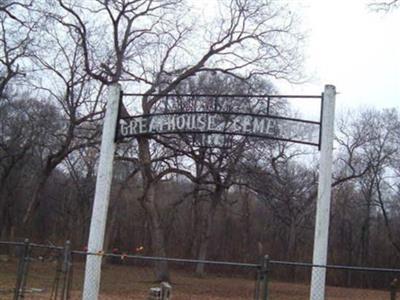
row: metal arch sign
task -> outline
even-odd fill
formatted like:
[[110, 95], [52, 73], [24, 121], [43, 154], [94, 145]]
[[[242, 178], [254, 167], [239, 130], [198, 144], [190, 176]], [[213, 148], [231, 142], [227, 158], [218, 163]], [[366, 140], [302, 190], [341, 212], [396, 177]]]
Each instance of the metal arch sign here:
[[[117, 140], [132, 137], [171, 134], [192, 134], [196, 136], [212, 135], [215, 141], [226, 135], [235, 135], [287, 141], [320, 147], [320, 140], [321, 122], [317, 121], [294, 118], [282, 116], [270, 113], [270, 104], [271, 98], [289, 98], [293, 97], [316, 98], [322, 99], [321, 96], [266, 96], [244, 95], [185, 95], [192, 99], [197, 97], [211, 99], [215, 101], [222, 98], [229, 101], [229, 98], [237, 98], [241, 97], [263, 99], [266, 103], [266, 109], [261, 112], [254, 112], [239, 106], [239, 109], [233, 110], [226, 106], [211, 105], [212, 109], [196, 105], [188, 108], [178, 107], [169, 108], [150, 114], [145, 114], [126, 117], [122, 117], [118, 118]], [[176, 96], [182, 97], [182, 95], [168, 95], [169, 98]], [[137, 96], [141, 94], [125, 94]]]
[[[308, 134], [316, 125], [319, 129], [318, 145], [320, 149], [320, 158], [314, 241], [313, 260], [310, 293], [310, 300], [325, 300], [326, 268], [322, 268], [327, 262], [332, 176], [334, 124], [336, 88], [332, 85], [325, 85], [324, 92], [321, 96], [249, 96], [267, 99], [267, 110], [249, 111], [233, 111], [229, 109], [222, 109], [216, 104], [214, 110], [206, 105], [200, 111], [196, 106], [192, 107], [183, 105], [172, 110], [166, 105], [164, 110], [157, 107], [153, 114], [121, 118], [121, 111], [122, 105], [118, 105], [118, 100], [122, 100], [121, 86], [117, 83], [110, 86], [109, 93], [110, 98], [107, 104], [103, 127], [99, 162], [88, 244], [88, 253], [101, 253], [103, 249], [106, 221], [111, 187], [113, 163], [116, 145], [116, 141], [125, 137], [157, 134], [203, 132], [209, 133], [212, 129], [219, 134], [238, 135], [255, 135], [267, 138], [286, 140], [306, 144], [316, 145], [315, 140], [316, 134]], [[272, 97], [283, 98], [319, 98], [321, 102], [320, 122], [311, 122], [307, 120], [286, 118], [277, 113], [270, 113], [270, 101]], [[97, 298], [99, 292], [102, 255], [89, 255], [86, 262], [83, 295], [83, 299], [88, 300]], [[192, 97], [204, 97], [204, 95], [188, 95]], [[189, 116], [196, 116], [194, 121], [190, 120]], [[227, 95], [228, 99], [239, 95]], [[216, 98], [223, 96], [209, 95]], [[240, 97], [247, 98], [248, 94]], [[146, 96], [138, 94], [134, 96]]]

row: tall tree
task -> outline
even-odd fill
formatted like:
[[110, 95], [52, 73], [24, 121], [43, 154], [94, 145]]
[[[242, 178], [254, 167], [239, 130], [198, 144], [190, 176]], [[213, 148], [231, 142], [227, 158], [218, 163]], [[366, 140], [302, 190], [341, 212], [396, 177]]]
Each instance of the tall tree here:
[[[91, 6], [74, 6], [72, 1], [57, 0], [62, 13], [56, 12], [53, 15], [59, 22], [68, 28], [76, 43], [82, 48], [86, 72], [94, 78], [106, 83], [111, 83], [123, 80], [130, 80], [132, 89], [142, 87], [145, 91], [141, 101], [141, 109], [144, 114], [150, 114], [162, 97], [153, 93], [167, 94], [175, 90], [180, 83], [200, 72], [220, 72], [239, 78], [250, 78], [254, 76], [262, 75], [293, 80], [298, 78], [298, 68], [301, 61], [301, 56], [298, 50], [301, 45], [301, 36], [295, 32], [295, 15], [284, 6], [276, 2], [226, 0], [218, 2], [221, 14], [217, 14], [212, 22], [198, 19], [198, 24], [190, 18], [189, 8], [184, 6], [182, 1], [176, 0], [161, 1], [149, 0], [115, 2], [111, 1], [94, 1]], [[152, 163], [151, 141], [146, 137], [138, 138], [139, 158], [144, 188], [144, 203], [151, 223], [153, 254], [159, 256], [166, 256], [165, 246], [160, 217], [156, 210], [155, 184], [159, 176]], [[157, 266], [157, 273], [160, 280], [168, 278], [166, 263], [160, 262]], [[97, 33], [102, 32], [101, 39]]]
[[42, 146], [47, 147], [41, 172], [37, 182], [37, 188], [33, 193], [23, 218], [23, 223], [26, 225], [30, 223], [40, 203], [40, 195], [45, 186], [47, 181], [54, 169], [58, 166], [73, 152], [82, 148], [96, 145], [99, 141], [98, 121], [102, 119], [104, 108], [104, 100], [102, 96], [103, 85], [92, 80], [83, 69], [81, 63], [83, 56], [80, 47], [62, 33], [55, 25], [42, 31], [41, 45], [38, 45], [32, 59], [32, 64], [35, 64], [40, 71], [35, 72], [36, 76], [48, 77], [52, 79], [44, 81], [35, 79], [31, 81], [31, 86], [41, 95], [56, 105], [60, 111], [60, 128], [47, 137], [46, 143]]
[[27, 190], [31, 190], [31, 187], [26, 183], [34, 181], [34, 178], [38, 177], [45, 153], [45, 145], [49, 144], [48, 137], [60, 129], [60, 115], [56, 107], [48, 103], [30, 98], [25, 95], [26, 99], [14, 99], [11, 101], [5, 101], [0, 104], [0, 113], [1, 117], [0, 128], [1, 133], [0, 146], [0, 210], [2, 214], [0, 225], [2, 232], [3, 238], [12, 238], [18, 224], [16, 220], [21, 218], [20, 212], [26, 207], [26, 201], [19, 200], [16, 194], [16, 189]]

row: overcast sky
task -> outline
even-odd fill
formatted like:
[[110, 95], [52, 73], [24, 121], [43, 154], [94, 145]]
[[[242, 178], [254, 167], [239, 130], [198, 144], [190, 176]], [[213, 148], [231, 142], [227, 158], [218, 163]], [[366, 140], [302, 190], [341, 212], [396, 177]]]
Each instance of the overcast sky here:
[[282, 83], [279, 88], [282, 93], [320, 93], [325, 84], [335, 84], [339, 93], [337, 100], [337, 111], [342, 111], [349, 108], [368, 107], [386, 108], [391, 107], [400, 108], [400, 10], [385, 14], [371, 12], [367, 6], [368, 0], [290, 0], [295, 7], [300, 6], [299, 12], [302, 17], [303, 26], [308, 30], [308, 41], [306, 51], [307, 60], [305, 66], [305, 70], [312, 78], [310, 82], [299, 86]]

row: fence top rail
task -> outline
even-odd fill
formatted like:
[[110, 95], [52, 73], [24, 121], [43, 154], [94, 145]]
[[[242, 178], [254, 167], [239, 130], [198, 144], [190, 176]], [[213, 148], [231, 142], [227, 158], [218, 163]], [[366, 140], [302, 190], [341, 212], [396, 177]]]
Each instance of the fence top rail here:
[[23, 246], [24, 244], [24, 242], [20, 242], [8, 241], [0, 241], [0, 245], [18, 246]]
[[252, 268], [254, 269], [262, 267], [260, 264], [243, 263], [224, 261], [202, 260], [192, 259], [173, 258], [165, 257], [152, 256], [134, 255], [124, 254], [104, 253], [100, 253], [102, 254], [97, 253], [82, 251], [72, 251], [73, 254], [86, 255], [98, 255], [108, 257], [112, 257], [126, 259], [148, 260], [153, 261], [164, 261], [180, 263], [189, 263], [193, 264], [202, 263], [210, 265], [231, 266], [235, 267]]
[[25, 242], [7, 241], [0, 241], [0, 245], [19, 246], [23, 246], [28, 244], [30, 247], [35, 248], [40, 248], [58, 250], [63, 250], [64, 248], [64, 247], [52, 245], [39, 244], [30, 242]]
[[389, 272], [400, 273], [400, 269], [390, 268], [365, 267], [357, 266], [332, 265], [318, 265], [310, 263], [300, 262], [283, 261], [275, 260], [270, 260], [269, 262], [270, 264], [281, 265], [291, 266], [308, 267], [324, 268], [329, 269], [349, 270], [356, 271], [377, 272]]
[[[189, 263], [193, 264], [202, 263], [210, 265], [230, 266], [257, 269], [263, 266], [260, 264], [243, 263], [235, 262], [223, 261], [203, 260], [191, 259], [175, 258], [152, 256], [134, 255], [122, 253], [123, 254], [107, 253], [93, 253], [91, 252], [74, 250], [70, 253], [80, 255], [96, 255], [108, 257], [135, 259], [138, 260], [163, 261], [182, 263]], [[284, 261], [276, 260], [270, 260], [267, 262], [271, 265], [293, 266], [304, 267], [313, 267], [331, 269], [346, 270], [372, 272], [385, 272], [400, 273], [400, 269], [392, 268], [365, 267], [355, 266], [333, 265], [315, 265], [311, 263], [303, 262]], [[27, 244], [31, 247], [42, 248], [57, 250], [63, 250], [65, 247], [51, 245], [47, 245], [28, 242], [4, 241], [0, 241], [0, 245], [19, 246], [23, 246]]]

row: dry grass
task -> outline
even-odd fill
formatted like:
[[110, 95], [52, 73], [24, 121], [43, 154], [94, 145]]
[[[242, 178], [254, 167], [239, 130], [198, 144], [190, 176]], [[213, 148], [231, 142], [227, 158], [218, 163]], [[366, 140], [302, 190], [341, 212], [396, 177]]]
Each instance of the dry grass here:
[[[233, 277], [210, 275], [205, 278], [197, 278], [187, 271], [177, 270], [172, 272], [173, 300], [219, 300], [232, 299], [237, 300], [252, 299], [255, 285], [253, 278]], [[102, 277], [102, 282], [100, 300], [129, 299], [145, 299], [150, 287], [157, 286], [153, 281], [154, 277], [152, 268], [122, 265], [107, 265], [103, 268]], [[30, 265], [27, 288], [40, 288], [44, 290], [39, 293], [27, 293], [25, 299], [48, 300], [54, 281], [56, 264], [35, 262]], [[309, 298], [309, 287], [304, 284], [283, 283], [274, 281], [269, 284], [270, 300], [304, 300]], [[389, 293], [384, 291], [327, 287], [327, 299], [332, 300], [341, 299], [364, 300], [372, 300], [389, 299]], [[6, 263], [0, 262], [0, 300], [12, 299], [11, 291], [15, 284], [15, 275], [16, 265], [12, 263]], [[72, 299], [81, 299], [81, 294], [83, 278], [83, 264], [76, 264], [73, 273]]]

